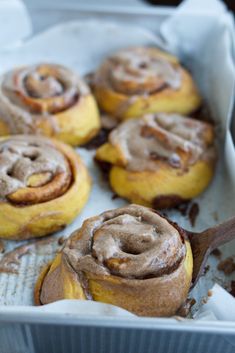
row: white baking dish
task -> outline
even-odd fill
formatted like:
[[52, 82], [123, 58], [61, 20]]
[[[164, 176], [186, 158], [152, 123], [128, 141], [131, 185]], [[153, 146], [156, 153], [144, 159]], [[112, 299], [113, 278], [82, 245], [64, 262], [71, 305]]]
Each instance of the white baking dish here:
[[[223, 321], [196, 321], [190, 320], [178, 321], [173, 319], [143, 318], [130, 317], [127, 313], [122, 313], [120, 317], [115, 317], [111, 315], [114, 309], [104, 311], [102, 315], [96, 315], [95, 302], [93, 305], [93, 314], [90, 308], [88, 314], [81, 310], [82, 302], [66, 301], [39, 308], [28, 306], [0, 306], [0, 352], [6, 353], [16, 351], [14, 346], [18, 346], [17, 352], [68, 352], [72, 351], [93, 352], [149, 352], [165, 352], [204, 352], [219, 351], [223, 347], [224, 351], [233, 351], [235, 343], [235, 323]], [[94, 10], [69, 9], [45, 10], [41, 9], [37, 12], [37, 22], [35, 26], [37, 31], [51, 24], [57, 23], [62, 20], [79, 19], [100, 19], [117, 23], [141, 25], [150, 29], [155, 33], [159, 32], [160, 26], [165, 19], [172, 14], [173, 9], [150, 8], [145, 10], [134, 10], [120, 9], [116, 12], [111, 9]], [[193, 15], [208, 21], [214, 15], [197, 13]], [[54, 334], [57, 338], [56, 344], [53, 338]], [[36, 15], [33, 12], [33, 20]]]

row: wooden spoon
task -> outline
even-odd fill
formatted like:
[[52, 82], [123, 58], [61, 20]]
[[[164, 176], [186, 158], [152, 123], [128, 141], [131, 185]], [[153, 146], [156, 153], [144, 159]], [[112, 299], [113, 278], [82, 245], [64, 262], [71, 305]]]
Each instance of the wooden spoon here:
[[223, 223], [207, 229], [202, 232], [197, 233], [186, 231], [190, 241], [194, 260], [193, 267], [192, 287], [194, 287], [200, 277], [201, 276], [207, 260], [211, 252], [218, 247], [234, 239], [235, 239], [235, 216], [233, 218]]

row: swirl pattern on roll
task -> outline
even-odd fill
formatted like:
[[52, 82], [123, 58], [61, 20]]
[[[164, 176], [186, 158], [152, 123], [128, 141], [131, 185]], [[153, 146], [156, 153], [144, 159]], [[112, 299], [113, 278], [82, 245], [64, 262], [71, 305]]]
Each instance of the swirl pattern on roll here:
[[[45, 138], [28, 136], [16, 136], [11, 138], [3, 139], [0, 143], [0, 200], [7, 199], [17, 203], [17, 198], [13, 197], [18, 190], [25, 190], [25, 194], [21, 200], [22, 204], [43, 202], [52, 199], [61, 195], [67, 190], [71, 182], [72, 178], [70, 167], [66, 157], [53, 144], [53, 142]], [[38, 200], [35, 193], [38, 189], [40, 195]]]
[[213, 142], [214, 131], [212, 126], [208, 123], [195, 120], [190, 118], [186, 118], [176, 114], [169, 115], [162, 113], [157, 114], [150, 114], [146, 115], [140, 119], [131, 119], [121, 124], [109, 134], [109, 142], [119, 151], [122, 162], [126, 168], [132, 171], [155, 170], [159, 167], [158, 161], [165, 161], [175, 168], [186, 168], [195, 163], [200, 159], [215, 159], [215, 150]]
[[111, 56], [106, 59], [96, 73], [94, 79], [94, 84], [107, 86], [111, 88], [115, 91], [127, 95], [144, 95], [158, 92], [167, 87], [169, 87], [175, 90], [179, 89], [182, 81], [181, 70], [177, 60], [173, 61], [167, 60], [166, 55], [163, 55], [155, 49], [143, 47], [136, 47], [124, 49]]
[[91, 273], [97, 275], [113, 275], [128, 279], [139, 279], [156, 278], [174, 272], [180, 265], [186, 253], [183, 235], [175, 226], [154, 211], [137, 205], [131, 205], [122, 208], [105, 212], [99, 216], [91, 218], [85, 221], [75, 237], [71, 237], [63, 251], [68, 261], [78, 273]]
[[[50, 117], [53, 123], [53, 114], [60, 113], [71, 107], [83, 96], [89, 94], [89, 89], [85, 83], [75, 74], [68, 69], [60, 65], [50, 64], [43, 64], [19, 68], [11, 71], [2, 76], [0, 80], [0, 118], [7, 123], [10, 128], [11, 133], [38, 133], [37, 128], [37, 122], [41, 119]], [[54, 130], [58, 129], [54, 120]]]

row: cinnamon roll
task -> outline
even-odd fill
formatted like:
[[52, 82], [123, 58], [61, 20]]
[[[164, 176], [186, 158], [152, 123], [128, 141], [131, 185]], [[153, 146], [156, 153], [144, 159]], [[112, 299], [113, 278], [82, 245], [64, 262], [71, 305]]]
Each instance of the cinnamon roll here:
[[41, 64], [15, 69], [7, 73], [0, 78], [0, 135], [21, 134], [38, 134], [56, 138], [72, 145], [80, 145], [87, 142], [96, 135], [100, 127], [100, 121], [97, 106], [95, 100], [86, 84], [75, 73], [60, 65], [50, 64]]
[[143, 206], [129, 205], [129, 206], [105, 212], [98, 216], [87, 219], [79, 230], [75, 231], [70, 237], [62, 250], [51, 264], [41, 274], [35, 288], [35, 300], [37, 304], [45, 304], [62, 299], [80, 299], [93, 300], [116, 305], [142, 316], [173, 316], [187, 297], [191, 282], [193, 264], [191, 248], [185, 232], [176, 225], [154, 211]]
[[0, 138], [0, 237], [11, 239], [24, 239], [39, 236], [43, 236], [56, 231], [62, 228], [73, 220], [87, 201], [90, 190], [90, 178], [86, 168], [80, 158], [72, 148], [56, 140], [51, 140], [43, 137], [20, 135], [16, 135], [11, 137], [4, 137]]
[[197, 110], [201, 104], [201, 99], [195, 84], [190, 74], [180, 64], [177, 58], [156, 48], [138, 47], [124, 49], [106, 58], [95, 73], [91, 83], [97, 100], [100, 107], [103, 111], [118, 119], [125, 119], [140, 116], [147, 113], [155, 113], [159, 112], [176, 113], [187, 115]]
[[209, 123], [199, 121], [174, 114], [170, 115], [160, 113], [158, 114], [150, 114], [138, 119], [131, 119], [121, 124], [110, 133], [108, 142], [104, 144], [97, 150], [96, 159], [99, 163], [109, 163], [109, 179], [112, 189], [119, 195], [135, 203], [156, 208], [164, 208], [173, 207], [197, 196], [204, 191], [213, 177], [216, 158], [214, 143], [214, 129]]

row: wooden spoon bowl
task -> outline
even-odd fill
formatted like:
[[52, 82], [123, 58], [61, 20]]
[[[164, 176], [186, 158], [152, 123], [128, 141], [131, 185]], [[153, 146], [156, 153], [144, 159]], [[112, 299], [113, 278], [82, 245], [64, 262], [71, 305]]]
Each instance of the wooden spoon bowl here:
[[202, 232], [198, 233], [191, 232], [185, 230], [189, 238], [192, 250], [193, 256], [194, 261], [193, 266], [192, 287], [194, 287], [197, 282], [202, 274], [206, 263], [209, 256], [213, 250], [222, 245], [234, 239], [235, 239], [235, 216], [229, 220], [223, 223], [207, 229]]

